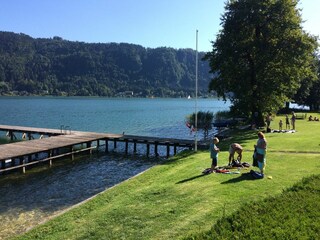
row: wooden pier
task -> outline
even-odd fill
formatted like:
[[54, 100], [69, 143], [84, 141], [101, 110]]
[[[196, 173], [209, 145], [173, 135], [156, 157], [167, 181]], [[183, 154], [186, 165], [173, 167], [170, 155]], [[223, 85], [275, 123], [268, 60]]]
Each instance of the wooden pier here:
[[[91, 154], [93, 149], [98, 149], [102, 140], [105, 144], [105, 152], [109, 153], [109, 141], [113, 142], [113, 147], [117, 148], [117, 142], [124, 142], [125, 146], [124, 150], [127, 155], [129, 151], [129, 144], [133, 144], [133, 153], [137, 153], [137, 144], [142, 144], [146, 145], [146, 154], [149, 158], [150, 150], [150, 145], [154, 145], [154, 155], [159, 157], [158, 150], [158, 146], [166, 146], [166, 157], [170, 157], [170, 147], [176, 155], [178, 147], [188, 148], [190, 150], [194, 148], [194, 141], [190, 140], [166, 138], [162, 138], [143, 136], [103, 133], [73, 131], [69, 128], [67, 129], [51, 129], [27, 127], [4, 125], [0, 125], [0, 131], [6, 132], [6, 136], [12, 140], [16, 139], [19, 140], [18, 133], [21, 137], [21, 141], [0, 145], [0, 173], [20, 168], [25, 172], [28, 166], [42, 162], [49, 162], [50, 167], [54, 159], [70, 156], [73, 160], [75, 153], [86, 152]], [[203, 143], [198, 142], [199, 146]], [[35, 135], [39, 136], [36, 139]]]

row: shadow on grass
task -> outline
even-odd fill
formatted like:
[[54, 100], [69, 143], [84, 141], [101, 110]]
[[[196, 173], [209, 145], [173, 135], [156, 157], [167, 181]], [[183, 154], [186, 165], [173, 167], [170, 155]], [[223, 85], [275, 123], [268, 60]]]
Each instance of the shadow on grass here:
[[199, 174], [201, 175], [194, 176], [190, 178], [185, 179], [178, 182], [175, 184], [179, 184], [194, 180], [198, 178], [199, 178], [209, 175], [207, 174]]
[[196, 153], [192, 150], [184, 150], [178, 153], [178, 154], [167, 159], [163, 159], [161, 160], [161, 164], [164, 165], [176, 164], [177, 161], [182, 160]]
[[251, 174], [249, 173], [242, 173], [239, 177], [230, 179], [224, 182], [221, 182], [221, 184], [228, 184], [237, 183], [242, 181], [253, 180], [259, 180], [254, 178], [253, 178]]

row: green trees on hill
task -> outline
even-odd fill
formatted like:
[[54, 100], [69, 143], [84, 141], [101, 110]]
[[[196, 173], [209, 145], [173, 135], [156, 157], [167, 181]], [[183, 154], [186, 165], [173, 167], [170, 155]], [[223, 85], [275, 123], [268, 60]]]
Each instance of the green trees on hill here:
[[[23, 95], [28, 94], [72, 95], [95, 96], [116, 96], [122, 92], [133, 91], [135, 96], [183, 97], [194, 94], [195, 70], [195, 51], [190, 49], [175, 49], [163, 47], [154, 49], [146, 48], [138, 45], [123, 43], [90, 43], [66, 41], [59, 37], [54, 37], [50, 39], [35, 39], [23, 34], [18, 34], [7, 32], [0, 32], [0, 95], [11, 94]], [[208, 62], [199, 62], [199, 87], [201, 94], [207, 94], [210, 77]], [[200, 57], [205, 53], [199, 53]]]
[[211, 72], [216, 74], [210, 84], [210, 89], [216, 90], [219, 96], [226, 97], [226, 93], [232, 92], [231, 99], [233, 104], [232, 109], [236, 113], [255, 119], [258, 125], [263, 125], [263, 113], [277, 110], [283, 106], [284, 102], [291, 101], [303, 82], [311, 82], [317, 79], [315, 64], [315, 51], [317, 47], [316, 38], [306, 33], [302, 28], [302, 22], [300, 11], [297, 7], [298, 0], [284, 0], [280, 1], [268, 0], [264, 1], [248, 0], [227, 1], [225, 8], [225, 12], [221, 19], [222, 23], [222, 29], [213, 43], [213, 50], [205, 56], [210, 62]]

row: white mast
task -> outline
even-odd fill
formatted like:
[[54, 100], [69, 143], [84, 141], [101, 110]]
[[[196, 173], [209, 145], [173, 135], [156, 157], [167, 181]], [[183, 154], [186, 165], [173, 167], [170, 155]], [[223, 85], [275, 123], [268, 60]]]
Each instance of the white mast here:
[[195, 144], [194, 151], [197, 152], [197, 130], [198, 126], [197, 111], [197, 106], [198, 88], [198, 30], [196, 30], [196, 73], [195, 90]]

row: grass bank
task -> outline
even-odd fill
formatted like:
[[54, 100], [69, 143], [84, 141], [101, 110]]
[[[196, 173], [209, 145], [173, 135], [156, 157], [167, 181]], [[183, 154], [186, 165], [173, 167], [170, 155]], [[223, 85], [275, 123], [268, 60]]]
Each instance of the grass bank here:
[[[284, 191], [303, 179], [310, 176], [320, 174], [320, 143], [319, 139], [320, 129], [320, 122], [307, 122], [307, 120], [298, 120], [296, 125], [297, 133], [270, 133], [266, 135], [269, 144], [267, 160], [266, 176], [272, 176], [272, 179], [252, 180], [247, 170], [241, 170], [241, 174], [218, 174], [202, 175], [200, 171], [210, 166], [209, 152], [205, 151], [196, 154], [184, 153], [133, 178], [99, 195], [95, 198], [42, 225], [35, 228], [16, 239], [178, 239], [188, 236], [207, 236], [213, 224], [222, 221], [232, 221], [233, 217], [245, 211], [250, 212], [256, 208], [262, 207], [267, 214], [271, 212], [265, 202], [267, 198], [281, 199]], [[256, 131], [237, 131], [233, 138], [220, 143], [219, 165], [225, 165], [228, 161], [228, 145], [232, 142], [240, 142], [244, 147], [244, 161], [252, 162], [253, 146], [257, 140]], [[277, 128], [279, 117], [272, 122], [271, 128]], [[253, 221], [259, 220], [257, 213]], [[261, 220], [265, 225], [268, 221]], [[296, 205], [301, 203], [297, 200]], [[314, 211], [318, 213], [319, 209]]]
[[320, 233], [320, 223], [318, 219], [320, 218], [320, 175], [315, 175], [304, 179], [279, 195], [265, 199], [255, 204], [245, 204], [232, 215], [221, 219], [213, 226], [211, 230], [196, 234], [185, 239], [194, 240], [229, 239], [319, 239]]

